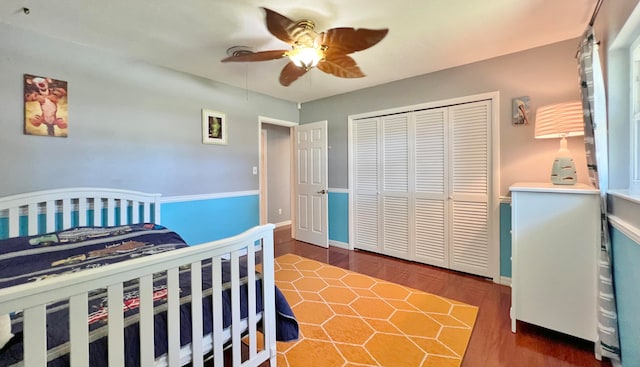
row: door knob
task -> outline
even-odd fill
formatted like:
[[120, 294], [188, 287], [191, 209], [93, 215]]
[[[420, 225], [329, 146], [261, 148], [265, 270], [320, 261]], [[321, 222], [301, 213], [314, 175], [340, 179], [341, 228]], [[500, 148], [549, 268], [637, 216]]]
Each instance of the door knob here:
[[323, 190], [316, 192], [319, 194], [326, 194], [328, 191], [324, 189], [321, 189]]

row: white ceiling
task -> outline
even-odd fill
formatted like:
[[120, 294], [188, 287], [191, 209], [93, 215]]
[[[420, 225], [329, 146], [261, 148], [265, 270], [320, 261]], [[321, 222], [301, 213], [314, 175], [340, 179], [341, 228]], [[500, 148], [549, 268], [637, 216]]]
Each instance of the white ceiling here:
[[[311, 2], [283, 0], [1, 0], [0, 5], [0, 22], [122, 55], [294, 102], [305, 102], [532, 48], [580, 36], [589, 22], [596, 0], [394, 0], [386, 1], [354, 0], [344, 1], [318, 0]], [[257, 51], [288, 48], [286, 44], [272, 36], [266, 29], [262, 7], [267, 7], [294, 20], [311, 19], [316, 23], [316, 31], [337, 27], [372, 28], [389, 28], [389, 34], [377, 45], [352, 55], [367, 77], [355, 79], [341, 79], [314, 69], [288, 87], [279, 85], [278, 77], [287, 60], [246, 63], [220, 63], [231, 46], [247, 46]], [[30, 15], [23, 14], [22, 7], [30, 8]]]

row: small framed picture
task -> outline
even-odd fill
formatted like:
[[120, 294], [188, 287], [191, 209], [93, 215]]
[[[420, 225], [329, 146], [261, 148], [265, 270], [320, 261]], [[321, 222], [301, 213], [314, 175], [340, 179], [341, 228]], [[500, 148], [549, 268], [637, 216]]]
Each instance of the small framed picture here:
[[24, 74], [24, 104], [25, 110], [24, 133], [28, 135], [35, 135], [55, 137], [68, 137], [68, 105], [67, 101], [68, 93], [67, 82], [47, 77], [39, 76], [28, 74]]
[[227, 126], [226, 117], [223, 113], [207, 109], [202, 109], [202, 126], [203, 144], [219, 144], [226, 145], [228, 141]]
[[512, 103], [512, 124], [517, 126], [520, 125], [529, 125], [529, 108], [530, 98], [527, 96], [523, 96], [521, 97], [513, 98]]

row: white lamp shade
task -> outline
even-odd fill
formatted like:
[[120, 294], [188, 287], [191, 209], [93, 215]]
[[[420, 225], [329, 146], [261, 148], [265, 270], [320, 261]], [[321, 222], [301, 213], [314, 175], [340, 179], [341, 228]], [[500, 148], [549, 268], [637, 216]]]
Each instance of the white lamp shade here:
[[534, 137], [538, 139], [567, 137], [584, 135], [583, 109], [581, 101], [576, 101], [544, 106], [537, 109], [536, 116]]

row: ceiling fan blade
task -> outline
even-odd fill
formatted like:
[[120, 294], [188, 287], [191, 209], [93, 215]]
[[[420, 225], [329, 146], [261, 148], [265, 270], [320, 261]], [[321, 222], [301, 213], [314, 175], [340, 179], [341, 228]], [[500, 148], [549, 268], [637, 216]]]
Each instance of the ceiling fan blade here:
[[327, 55], [325, 59], [318, 64], [317, 68], [326, 73], [343, 78], [355, 78], [364, 77], [365, 75], [358, 66], [353, 58], [344, 54], [334, 54], [332, 55]]
[[269, 32], [279, 39], [289, 44], [293, 44], [295, 40], [291, 37], [290, 32], [296, 26], [296, 22], [272, 10], [263, 7], [266, 13], [266, 22], [267, 28]]
[[261, 61], [265, 61], [277, 59], [284, 57], [287, 50], [270, 50], [272, 51], [251, 52], [230, 56], [226, 58], [221, 60], [221, 62], [238, 62]]
[[293, 62], [289, 62], [282, 70], [279, 78], [280, 84], [284, 86], [288, 86], [308, 71], [303, 68], [296, 66]]
[[385, 37], [388, 32], [388, 29], [380, 29], [376, 30], [372, 29], [358, 29], [342, 27], [343, 28], [334, 28], [320, 34], [318, 42], [322, 45], [328, 46], [326, 53], [331, 54], [337, 53], [342, 54], [347, 54], [366, 49], [378, 43]]

